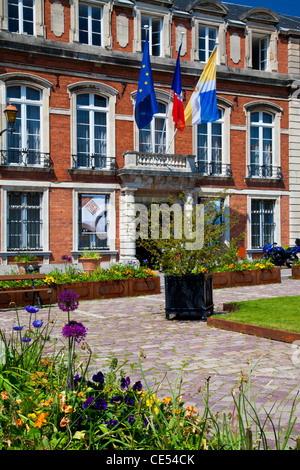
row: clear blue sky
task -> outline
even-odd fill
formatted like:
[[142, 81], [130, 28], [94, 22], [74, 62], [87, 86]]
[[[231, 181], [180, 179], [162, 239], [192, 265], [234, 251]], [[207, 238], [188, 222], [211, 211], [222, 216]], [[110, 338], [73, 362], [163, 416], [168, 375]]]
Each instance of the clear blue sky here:
[[231, 3], [235, 4], [244, 5], [252, 7], [263, 7], [271, 9], [277, 13], [295, 16], [300, 17], [300, 5], [299, 0], [227, 0], [227, 3]]

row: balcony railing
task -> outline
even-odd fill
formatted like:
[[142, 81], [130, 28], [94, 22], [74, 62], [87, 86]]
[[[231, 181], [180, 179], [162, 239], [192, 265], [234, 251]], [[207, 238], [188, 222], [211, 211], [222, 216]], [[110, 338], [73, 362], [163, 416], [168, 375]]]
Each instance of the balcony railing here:
[[223, 177], [231, 177], [232, 175], [231, 170], [231, 166], [230, 164], [226, 164], [219, 162], [210, 162], [199, 160], [198, 161], [196, 167], [197, 168], [197, 172], [204, 176]]
[[269, 165], [261, 165], [251, 164], [247, 166], [247, 177], [250, 178], [273, 179], [280, 180], [282, 179], [282, 174], [281, 167], [277, 166]]
[[182, 155], [172, 154], [156, 153], [138, 152], [133, 151], [129, 152], [124, 152], [124, 168], [127, 169], [133, 168], [143, 170], [166, 170], [189, 172], [195, 172], [195, 157], [192, 155]]
[[50, 154], [48, 153], [42, 152], [34, 150], [29, 150], [25, 149], [21, 150], [17, 149], [11, 149], [7, 150], [0, 150], [0, 165], [9, 167], [10, 166], [32, 167], [49, 168], [51, 167]]
[[98, 171], [96, 170], [110, 171], [114, 171], [116, 168], [116, 162], [115, 158], [104, 155], [88, 155], [79, 154], [75, 155], [72, 155], [72, 161], [73, 163], [72, 168], [75, 169], [91, 170]]

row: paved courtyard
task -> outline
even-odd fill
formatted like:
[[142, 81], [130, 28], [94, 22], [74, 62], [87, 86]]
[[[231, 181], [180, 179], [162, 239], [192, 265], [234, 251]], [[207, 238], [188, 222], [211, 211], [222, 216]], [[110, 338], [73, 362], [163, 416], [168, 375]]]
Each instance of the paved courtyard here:
[[[81, 302], [78, 309], [73, 313], [72, 318], [82, 322], [88, 329], [87, 341], [93, 352], [92, 369], [106, 371], [108, 358], [118, 357], [119, 362], [127, 361], [123, 368], [130, 376], [131, 372], [131, 362], [135, 364], [132, 380], [140, 379], [146, 384], [138, 365], [140, 356], [143, 372], [150, 386], [157, 388], [158, 397], [171, 396], [171, 387], [176, 394], [180, 393], [186, 403], [203, 410], [203, 402], [200, 391], [206, 387], [206, 380], [209, 376], [210, 392], [209, 402], [213, 413], [233, 411], [232, 390], [238, 391], [237, 384], [242, 373], [248, 375], [249, 367], [253, 368], [251, 375], [251, 392], [255, 397], [256, 406], [264, 416], [262, 405], [268, 412], [276, 403], [271, 415], [275, 421], [281, 416], [281, 424], [287, 424], [293, 399], [297, 396], [300, 380], [300, 355], [294, 345], [248, 335], [211, 328], [204, 322], [197, 320], [166, 320], [164, 308], [164, 293], [141, 297]], [[283, 278], [282, 283], [266, 286], [244, 287], [218, 290], [214, 291], [215, 312], [221, 309], [224, 302], [300, 294], [300, 281]], [[61, 329], [67, 320], [66, 315], [54, 305], [50, 315], [57, 314], [57, 322], [52, 335], [61, 338]], [[14, 311], [0, 311], [1, 327], [8, 331], [15, 322]], [[296, 414], [298, 418], [294, 431], [294, 435], [300, 435], [300, 399], [297, 398]], [[38, 319], [47, 320], [48, 309], [44, 308], [38, 314]], [[28, 313], [20, 311], [21, 323], [28, 319]], [[183, 380], [179, 389], [180, 376]]]

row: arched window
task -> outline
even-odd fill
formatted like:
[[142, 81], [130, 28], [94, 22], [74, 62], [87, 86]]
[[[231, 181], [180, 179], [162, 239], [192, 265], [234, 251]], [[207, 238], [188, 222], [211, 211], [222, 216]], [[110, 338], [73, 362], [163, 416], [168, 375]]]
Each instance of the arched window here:
[[219, 120], [214, 122], [199, 124], [197, 127], [197, 150], [198, 168], [200, 173], [208, 175], [222, 175], [224, 169], [223, 165], [224, 161], [223, 155], [224, 151], [223, 149], [224, 145], [223, 141], [224, 127], [224, 114], [223, 110], [219, 108]]
[[158, 101], [158, 113], [154, 115], [152, 121], [144, 128], [139, 130], [139, 152], [158, 153], [166, 153], [167, 133], [166, 123], [167, 111], [167, 105]]
[[250, 158], [251, 176], [261, 176], [270, 177], [272, 176], [273, 154], [274, 124], [274, 116], [267, 112], [259, 111], [251, 112], [250, 119]]
[[77, 124], [77, 167], [96, 168], [102, 168], [106, 167], [107, 149], [107, 125], [108, 101], [106, 97], [91, 93], [77, 94], [76, 116]]
[[21, 165], [21, 164], [32, 165], [37, 165], [41, 164], [41, 110], [42, 102], [41, 91], [33, 87], [22, 85], [13, 85], [7, 87], [6, 93], [7, 97], [7, 102], [10, 102], [16, 106], [18, 110], [16, 122], [14, 126], [15, 133], [7, 133], [7, 163]]

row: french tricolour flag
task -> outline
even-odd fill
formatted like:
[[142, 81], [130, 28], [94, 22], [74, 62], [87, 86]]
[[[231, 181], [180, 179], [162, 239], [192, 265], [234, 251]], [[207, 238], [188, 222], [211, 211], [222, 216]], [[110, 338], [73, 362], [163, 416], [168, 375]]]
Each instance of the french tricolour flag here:
[[174, 123], [176, 128], [182, 131], [185, 127], [185, 120], [183, 104], [182, 91], [181, 79], [180, 64], [180, 58], [181, 44], [180, 44], [176, 63], [175, 72], [173, 78], [171, 89], [173, 90], [174, 99], [173, 104], [173, 109], [172, 114]]

